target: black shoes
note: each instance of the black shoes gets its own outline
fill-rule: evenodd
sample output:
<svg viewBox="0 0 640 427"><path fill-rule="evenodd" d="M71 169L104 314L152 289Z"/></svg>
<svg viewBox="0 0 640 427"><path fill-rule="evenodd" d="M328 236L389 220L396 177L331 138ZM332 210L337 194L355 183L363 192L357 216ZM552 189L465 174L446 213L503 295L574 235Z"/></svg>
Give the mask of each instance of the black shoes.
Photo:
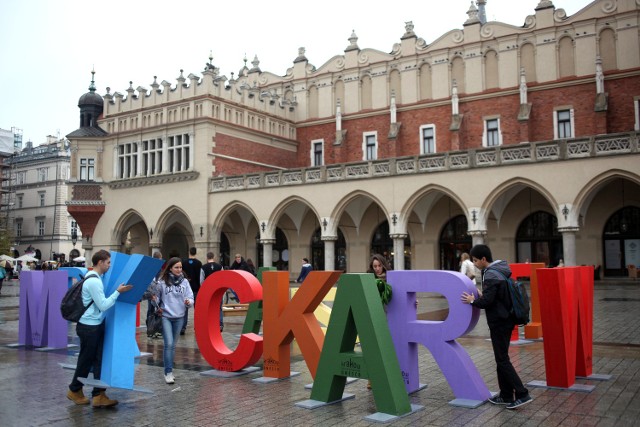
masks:
<svg viewBox="0 0 640 427"><path fill-rule="evenodd" d="M506 408L511 410L516 409L525 405L533 401L529 394L524 397L519 399L517 399L508 405L507 406Z"/></svg>
<svg viewBox="0 0 640 427"><path fill-rule="evenodd" d="M487 400L491 403L495 405L509 405L513 403L513 401L504 399L499 395L498 395Z"/></svg>

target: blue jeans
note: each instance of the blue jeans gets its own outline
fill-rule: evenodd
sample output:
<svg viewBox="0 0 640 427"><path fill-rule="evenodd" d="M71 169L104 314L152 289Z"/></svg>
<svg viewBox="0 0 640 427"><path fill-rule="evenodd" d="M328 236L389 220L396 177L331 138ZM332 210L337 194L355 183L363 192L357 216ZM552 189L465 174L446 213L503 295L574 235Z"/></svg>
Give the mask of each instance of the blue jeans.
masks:
<svg viewBox="0 0 640 427"><path fill-rule="evenodd" d="M81 323L77 323L76 332L80 339L80 349L76 369L74 373L72 381L69 386L69 389L74 392L82 390L83 385L78 379L78 377L87 378L89 373L93 370L93 378L100 381L105 328L104 321L99 325L86 325ZM100 392L106 390L103 388L93 388L92 392L92 396L97 396Z"/></svg>
<svg viewBox="0 0 640 427"><path fill-rule="evenodd" d="M183 318L176 318L172 319L164 317L162 319L164 348L163 353L164 371L165 375L172 372L175 352L175 345L178 339L184 320Z"/></svg>

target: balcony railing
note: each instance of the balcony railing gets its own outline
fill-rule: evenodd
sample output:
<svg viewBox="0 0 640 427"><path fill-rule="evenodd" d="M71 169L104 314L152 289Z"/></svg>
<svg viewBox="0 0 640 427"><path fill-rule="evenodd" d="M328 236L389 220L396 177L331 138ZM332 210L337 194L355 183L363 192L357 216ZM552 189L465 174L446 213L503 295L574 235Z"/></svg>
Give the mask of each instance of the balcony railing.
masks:
<svg viewBox="0 0 640 427"><path fill-rule="evenodd" d="M639 152L638 132L618 134L609 134L595 137L527 143L469 150L353 163L335 164L324 166L234 176L210 178L209 192L217 192L327 182L341 181L384 176L397 176L411 174L459 170L506 165L554 161L563 161L581 158L619 155Z"/></svg>

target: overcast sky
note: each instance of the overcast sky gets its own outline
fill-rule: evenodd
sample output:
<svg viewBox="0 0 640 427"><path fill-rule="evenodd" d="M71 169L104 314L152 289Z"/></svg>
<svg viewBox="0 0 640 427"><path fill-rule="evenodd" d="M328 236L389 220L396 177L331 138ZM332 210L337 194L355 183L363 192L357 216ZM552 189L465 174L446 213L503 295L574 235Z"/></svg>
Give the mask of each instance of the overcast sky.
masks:
<svg viewBox="0 0 640 427"><path fill-rule="evenodd" d="M343 54L353 29L357 33L359 49L372 48L389 53L405 32L405 21L413 21L415 33L429 44L450 29L462 29L471 0L432 0L385 2L330 0L315 3L291 0L227 2L213 1L170 2L166 1L132 0L91 1L83 0L0 0L0 129L22 128L24 141L32 140L35 146L44 143L47 135L64 136L79 127L78 98L88 90L93 66L98 93L104 96L107 87L124 94L131 80L134 88L141 86L149 88L154 76L175 84L182 68L186 77L190 73L200 76L211 50L214 64L228 77L242 68L245 53L250 67L255 54L259 57L261 70L284 76L297 56L299 47L305 47L308 61L318 68L334 56ZM487 19L522 27L527 16L533 14L540 0L487 0ZM553 0L554 5L571 16L592 2L586 0Z"/></svg>

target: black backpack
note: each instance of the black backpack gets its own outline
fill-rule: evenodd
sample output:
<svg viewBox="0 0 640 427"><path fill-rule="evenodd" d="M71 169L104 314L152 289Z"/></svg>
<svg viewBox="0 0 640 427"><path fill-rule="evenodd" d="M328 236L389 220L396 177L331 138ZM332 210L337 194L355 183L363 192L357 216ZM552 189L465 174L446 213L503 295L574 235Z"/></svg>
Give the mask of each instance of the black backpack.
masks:
<svg viewBox="0 0 640 427"><path fill-rule="evenodd" d="M82 300L82 292L83 284L88 277L88 273L85 277L71 286L65 294L61 302L60 310L63 318L66 320L74 322L78 322L87 309L93 304L93 300L85 307Z"/></svg>
<svg viewBox="0 0 640 427"><path fill-rule="evenodd" d="M517 325L524 326L530 322L530 303L528 294L524 283L519 281L515 281L511 278L507 278L502 272L496 269L492 269L504 277L507 284L508 290L512 303L512 307L510 312L513 316Z"/></svg>

